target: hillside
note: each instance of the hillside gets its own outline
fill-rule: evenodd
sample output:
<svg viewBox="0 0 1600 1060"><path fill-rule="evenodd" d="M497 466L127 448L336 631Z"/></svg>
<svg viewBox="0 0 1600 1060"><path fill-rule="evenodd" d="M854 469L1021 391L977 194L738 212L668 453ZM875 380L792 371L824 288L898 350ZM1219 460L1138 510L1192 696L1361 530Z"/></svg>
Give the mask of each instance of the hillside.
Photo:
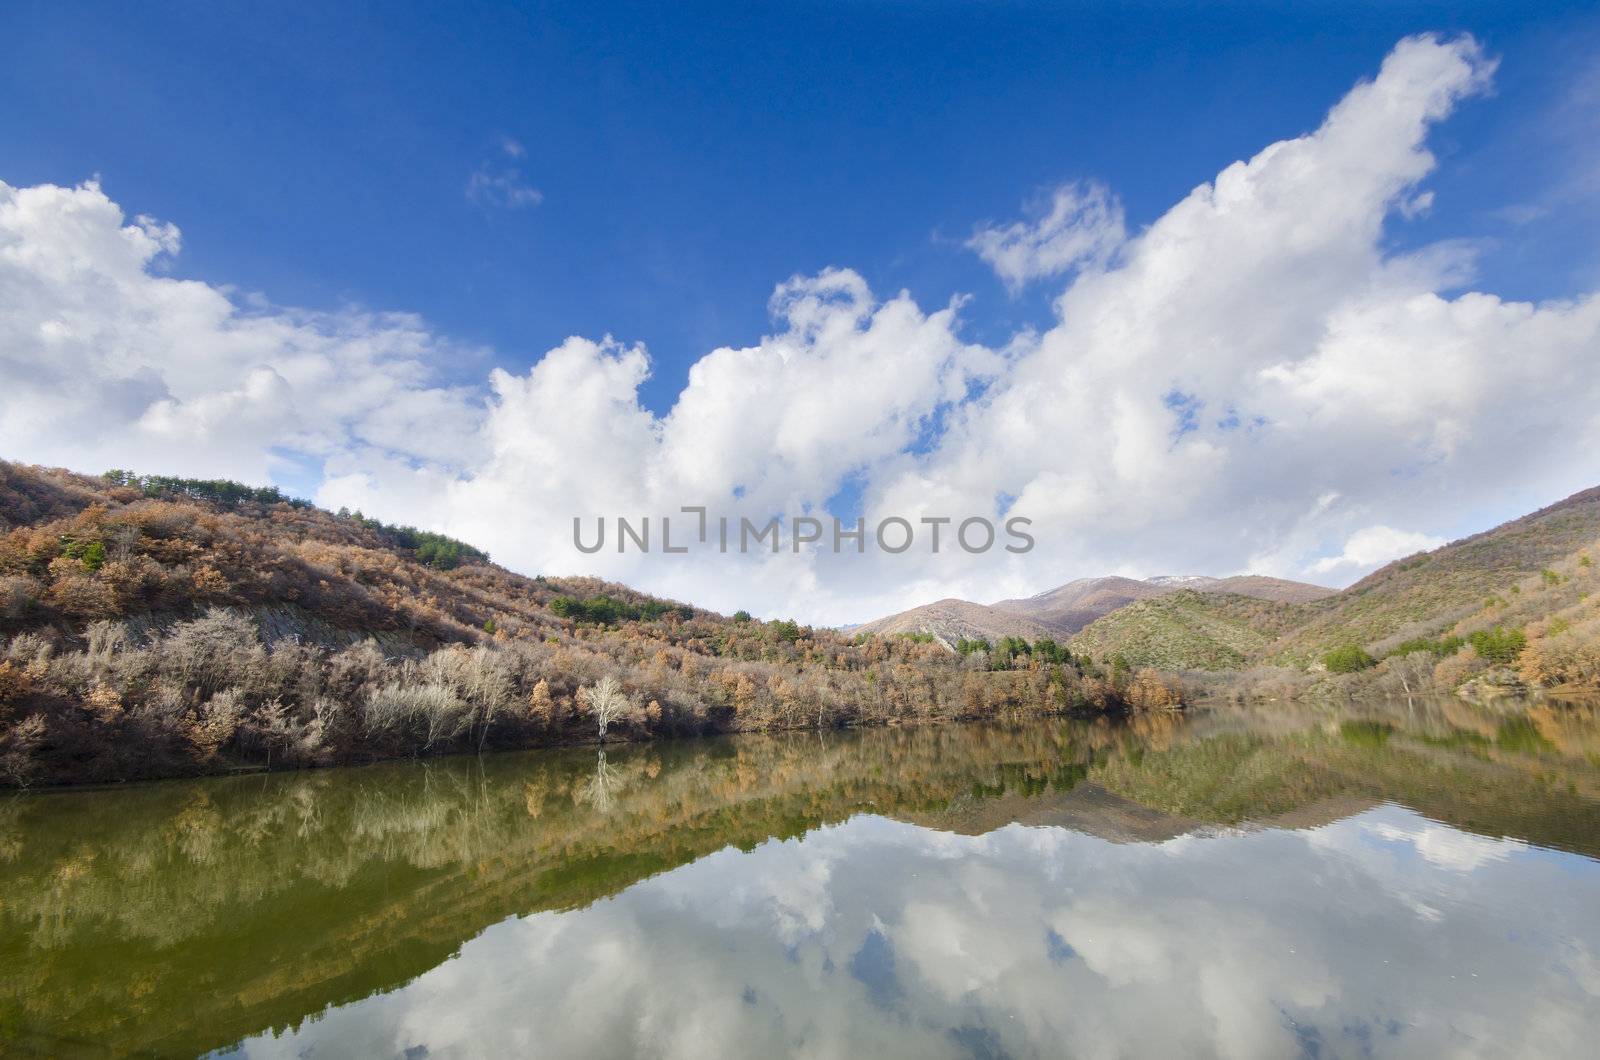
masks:
<svg viewBox="0 0 1600 1060"><path fill-rule="evenodd" d="M970 718L1174 700L1151 684L1115 684L1060 658L1047 664L1011 654L975 667L937 644L813 630L789 621L731 619L595 579L524 577L496 565L469 544L435 533L322 510L269 489L114 472L99 478L0 462L0 784L89 781L357 761L448 751L715 732Z"/></svg>
<svg viewBox="0 0 1600 1060"><path fill-rule="evenodd" d="M1090 624L1069 641L1069 649L1106 663L1118 657L1130 667L1151 666L1166 670L1239 670L1272 645L1281 634L1305 619L1303 606L1214 591L1185 589L1130 604Z"/></svg>
<svg viewBox="0 0 1600 1060"><path fill-rule="evenodd" d="M0 783L65 782L330 763L448 751L594 740L602 725L612 738L988 717L1006 713L1171 705L1179 692L1153 671L1251 671L1271 663L1303 685L1328 680L1447 691L1483 681L1600 689L1600 490L1591 490L1482 534L1387 566L1340 594L1269 578L1086 579L1011 605L1045 617L950 599L846 633L720 615L595 579L525 577L498 566L471 545L436 533L318 509L269 489L116 473L100 478L0 463ZM1081 626L1064 652L1062 626L1116 605ZM990 650L951 652L962 640L990 642Z"/></svg>
<svg viewBox="0 0 1600 1060"><path fill-rule="evenodd" d="M1600 554L1600 490L1587 490L1534 513L1430 552L1394 561L1342 592L1327 594L1271 579L1253 587L1260 600L1214 591L1231 579L1137 602L1097 620L1068 642L1073 650L1103 661L1119 655L1131 665L1149 665L1168 670L1241 670L1265 664L1320 672L1331 653L1344 649L1352 673L1371 668L1375 661L1423 652L1434 672L1423 676L1415 663L1396 687L1450 690L1489 669L1515 667L1529 685L1600 688L1600 598L1594 557ZM1495 637L1499 646L1479 651L1469 644L1474 635ZM1379 665L1372 677L1383 681L1395 667Z"/></svg>
<svg viewBox="0 0 1600 1060"><path fill-rule="evenodd" d="M1195 575L1154 576L1145 580L1150 584L1169 590L1187 589L1209 593L1223 593L1260 599L1294 603L1305 603L1337 594L1338 590L1307 583L1259 575L1239 575L1223 578Z"/></svg>
<svg viewBox="0 0 1600 1060"><path fill-rule="evenodd" d="M244 496L231 484L152 479L142 486L0 464L0 632L49 629L64 634L82 633L95 620L126 619L143 628L158 628L217 606L249 609L269 625L271 634L338 648L373 637L388 650L425 649L490 640L484 626L515 638L537 638L571 629L550 607L557 598L611 597L621 607L709 620L710 614L595 579L527 579L493 564L472 546L439 535L326 512L267 490ZM454 554L439 555L438 542L450 542Z"/></svg>
<svg viewBox="0 0 1600 1060"><path fill-rule="evenodd" d="M1058 636L1055 630L1023 616L963 600L949 598L857 626L850 632L888 636L911 634L929 634L947 648L953 649L962 640L985 640L996 642L1006 637L1018 637L1031 642Z"/></svg>
<svg viewBox="0 0 1600 1060"><path fill-rule="evenodd" d="M1221 578L1198 575L1170 575L1141 580L1115 576L1079 579L1028 598L1003 600L992 606L996 610L1026 616L1047 627L1056 635L1072 635L1104 616L1142 600L1148 600L1179 591L1221 594L1290 603L1304 603L1334 595L1336 590L1310 584L1258 575L1243 575Z"/></svg>
<svg viewBox="0 0 1600 1060"><path fill-rule="evenodd" d="M1494 624L1494 601L1512 595L1518 584L1562 563L1575 563L1578 553L1592 549L1600 535L1600 487L1584 491L1523 517L1434 550L1390 563L1338 594L1314 603L1308 620L1272 646L1265 659L1302 667L1334 647L1352 643L1380 652L1405 639L1449 631L1461 623Z"/></svg>
<svg viewBox="0 0 1600 1060"><path fill-rule="evenodd" d="M1238 575L1226 578L1214 579L1207 585L1200 588L1202 592L1234 595L1260 600L1299 604L1307 603L1337 595L1339 590L1303 582L1258 575Z"/></svg>
<svg viewBox="0 0 1600 1060"><path fill-rule="evenodd" d="M1139 600L1163 594L1174 589L1134 579L1116 576L1079 579L1028 598L1002 600L991 606L996 610L1026 617L1050 629L1057 635L1071 635L1103 615Z"/></svg>

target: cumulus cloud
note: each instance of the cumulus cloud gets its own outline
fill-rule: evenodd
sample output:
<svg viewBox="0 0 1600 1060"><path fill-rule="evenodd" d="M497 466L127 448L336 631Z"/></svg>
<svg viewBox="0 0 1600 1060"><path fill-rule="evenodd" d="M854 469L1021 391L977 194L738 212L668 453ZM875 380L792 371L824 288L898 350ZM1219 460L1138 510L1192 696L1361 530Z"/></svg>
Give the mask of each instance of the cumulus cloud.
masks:
<svg viewBox="0 0 1600 1060"><path fill-rule="evenodd" d="M71 187L13 188L0 182L0 373L0 446L7 457L97 471L113 466L172 467L191 473L266 480L278 469L278 450L289 450L321 458L373 445L406 458L460 460L465 456L477 399L465 390L437 384L432 365L464 351L430 333L415 315L354 310L326 313L264 306L208 284L163 276L161 265L181 248L178 229L141 218L130 224L97 183Z"/></svg>
<svg viewBox="0 0 1600 1060"><path fill-rule="evenodd" d="M1081 184L1064 189L1035 223L986 230L975 241L1011 279L1069 271L1050 326L991 349L962 338L962 297L925 309L906 293L878 294L859 273L838 267L778 284L769 335L701 356L671 410L659 416L638 401L652 364L645 346L608 337L571 337L523 371L496 371L478 387L444 385L431 370L457 350L412 315L360 311L309 313L168 274L181 237L170 223L127 217L99 186L0 188L0 449L6 456L96 471L111 466L266 480L287 456L322 468L321 500L460 534L525 572L601 574L709 606L829 622L855 621L947 595L995 600L1105 571L1261 572L1348 582L1399 552L1430 546L1516 482L1524 499L1551 500L1593 483L1600 472L1600 296L1529 304L1467 289L1475 245L1461 240L1395 253L1386 231L1428 200L1429 130L1490 83L1494 65L1470 38L1400 41L1372 80L1356 85L1317 128L1229 166L1131 238L1109 191ZM1034 553L789 554L581 555L572 546L573 517L670 515L689 504L755 520L842 508L841 490L868 518L1018 514L1033 519Z"/></svg>
<svg viewBox="0 0 1600 1060"><path fill-rule="evenodd" d="M1420 533L1404 531L1385 526L1371 526L1360 530L1350 536L1342 553L1321 559L1310 566L1312 571L1321 574L1333 573L1343 567L1370 569L1388 562L1420 552L1432 550L1446 544L1445 539Z"/></svg>
<svg viewBox="0 0 1600 1060"><path fill-rule="evenodd" d="M1031 280L1055 276L1091 264L1103 263L1126 238L1123 207L1105 186L1092 182L1063 185L1054 191L1047 210L1033 222L1017 222L1004 227L981 227L966 244L979 255L1014 292Z"/></svg>

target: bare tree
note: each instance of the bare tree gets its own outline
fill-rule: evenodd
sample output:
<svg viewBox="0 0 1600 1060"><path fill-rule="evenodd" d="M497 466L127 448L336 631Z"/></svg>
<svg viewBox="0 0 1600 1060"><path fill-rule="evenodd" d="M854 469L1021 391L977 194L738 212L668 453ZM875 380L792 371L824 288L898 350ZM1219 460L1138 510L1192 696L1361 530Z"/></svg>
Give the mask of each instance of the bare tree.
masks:
<svg viewBox="0 0 1600 1060"><path fill-rule="evenodd" d="M438 743L452 741L469 727L473 716L469 707L450 688L435 684L407 685L396 683L375 688L369 693L364 712L365 727L369 736L381 736L392 732L400 734L402 738L421 741L421 750L428 750Z"/></svg>
<svg viewBox="0 0 1600 1060"><path fill-rule="evenodd" d="M425 738L423 749L428 750L438 743L448 743L469 729L472 719L471 709L448 689L436 686L425 686L420 690L424 695L418 700L418 709L423 718Z"/></svg>
<svg viewBox="0 0 1600 1060"><path fill-rule="evenodd" d="M469 728L476 727L478 732L476 741L479 752L483 750L491 725L514 696L514 683L506 654L481 646L471 649L452 647L431 653L421 668L432 682L451 688L470 707Z"/></svg>
<svg viewBox="0 0 1600 1060"><path fill-rule="evenodd" d="M585 691L585 700L597 723L599 740L603 743L610 724L624 717L631 710L631 702L621 690L620 684L615 677L608 675Z"/></svg>
<svg viewBox="0 0 1600 1060"><path fill-rule="evenodd" d="M1403 657L1386 660L1378 681L1379 687L1390 692L1403 692L1409 704L1413 696L1434 691L1433 674L1436 658L1431 652L1419 651L1408 654Z"/></svg>

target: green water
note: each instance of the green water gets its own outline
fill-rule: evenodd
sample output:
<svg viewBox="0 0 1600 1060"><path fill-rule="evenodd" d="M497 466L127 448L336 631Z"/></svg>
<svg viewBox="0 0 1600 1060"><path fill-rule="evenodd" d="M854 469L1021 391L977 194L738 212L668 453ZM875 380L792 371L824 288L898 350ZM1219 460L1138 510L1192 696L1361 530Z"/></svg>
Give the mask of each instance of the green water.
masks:
<svg viewBox="0 0 1600 1060"><path fill-rule="evenodd" d="M1453 702L1303 709L1279 705L1134 720L804 734L497 756L0 798L0 1055L537 1056L1587 1056L1600 1028L1600 716L1582 704L1480 708Z"/></svg>

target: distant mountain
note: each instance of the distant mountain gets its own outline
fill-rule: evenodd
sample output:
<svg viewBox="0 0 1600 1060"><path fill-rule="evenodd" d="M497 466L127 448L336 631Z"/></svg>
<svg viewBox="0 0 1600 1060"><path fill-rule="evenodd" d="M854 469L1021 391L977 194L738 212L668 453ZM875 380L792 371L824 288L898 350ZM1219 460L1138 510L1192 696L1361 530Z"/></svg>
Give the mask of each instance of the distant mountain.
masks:
<svg viewBox="0 0 1600 1060"><path fill-rule="evenodd" d="M1201 575L1166 575L1152 577L1145 580L1151 584L1176 589L1188 588L1200 589L1215 583L1220 579L1209 576Z"/></svg>
<svg viewBox="0 0 1600 1060"><path fill-rule="evenodd" d="M1006 636L1021 637L1031 642L1060 636L1058 631L1024 616L963 600L951 598L925 605L854 627L850 632L889 636L924 633L930 634L951 649L962 639L986 639L992 643Z"/></svg>
<svg viewBox="0 0 1600 1060"><path fill-rule="evenodd" d="M1600 488L1594 488L1502 525L1437 549L1392 562L1343 591L1255 574L1220 578L1198 575L1166 575L1143 580L1117 576L1079 579L1027 598L1002 600L990 607L951 599L868 624L867 631L939 631L942 639L1052 636L1103 664L1119 656L1130 665L1173 670L1232 670L1267 664L1303 669L1315 666L1332 650L1355 645L1377 659L1401 644L1421 638L1463 637L1501 627L1527 636L1534 661L1551 672L1546 681L1586 687L1600 682L1600 653L1591 648L1600 629L1600 567Z"/></svg>
<svg viewBox="0 0 1600 1060"><path fill-rule="evenodd" d="M1285 579L1256 575L1239 575L1226 578L1210 579L1207 585L1199 588L1203 592L1234 595L1257 599L1293 603L1306 603L1338 595L1338 591L1327 587Z"/></svg>
<svg viewBox="0 0 1600 1060"><path fill-rule="evenodd" d="M1258 599L1297 603L1306 603L1338 594L1338 590L1308 583L1266 576L1245 574L1221 578L1199 575L1172 575L1152 577L1146 580L1149 584L1170 590L1188 589L1200 592L1228 594Z"/></svg>
<svg viewBox="0 0 1600 1060"><path fill-rule="evenodd" d="M1254 575L1219 578L1201 575L1171 575L1142 580L1118 576L1083 578L1026 598L1008 599L987 606L959 599L946 599L850 628L853 633L931 633L950 646L961 638L996 640L1010 635L1035 640L1046 637L1060 640L1069 638L1102 617L1133 604L1184 591L1298 604L1332 596L1336 590L1305 583Z"/></svg>
<svg viewBox="0 0 1600 1060"><path fill-rule="evenodd" d="M1028 598L1002 600L993 605L994 610L1027 618L1049 629L1056 636L1071 635L1102 616L1136 601L1175 590L1167 587L1120 576L1079 579Z"/></svg>
<svg viewBox="0 0 1600 1060"><path fill-rule="evenodd" d="M1288 603L1306 603L1335 595L1337 590L1306 583L1257 575L1243 575L1221 578L1198 575L1168 575L1139 580L1117 576L1080 579L1029 598L1004 600L992 605L995 609L1025 616L1051 629L1058 635L1072 635L1104 616L1136 602L1180 591L1221 594Z"/></svg>

